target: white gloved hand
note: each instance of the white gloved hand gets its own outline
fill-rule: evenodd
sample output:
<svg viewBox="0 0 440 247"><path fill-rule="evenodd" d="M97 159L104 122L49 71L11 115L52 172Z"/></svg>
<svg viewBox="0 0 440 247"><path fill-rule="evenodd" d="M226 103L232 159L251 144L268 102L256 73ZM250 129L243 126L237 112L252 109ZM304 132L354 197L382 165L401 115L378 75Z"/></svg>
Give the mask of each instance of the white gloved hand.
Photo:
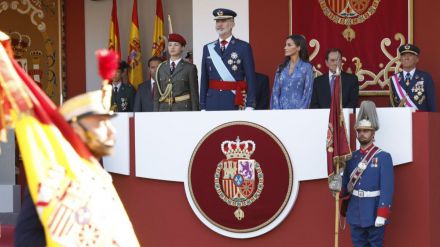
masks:
<svg viewBox="0 0 440 247"><path fill-rule="evenodd" d="M384 225L385 225L386 218L378 216L377 217L375 221L375 227L380 227Z"/></svg>
<svg viewBox="0 0 440 247"><path fill-rule="evenodd" d="M252 107L246 107L245 110L254 110L254 108Z"/></svg>

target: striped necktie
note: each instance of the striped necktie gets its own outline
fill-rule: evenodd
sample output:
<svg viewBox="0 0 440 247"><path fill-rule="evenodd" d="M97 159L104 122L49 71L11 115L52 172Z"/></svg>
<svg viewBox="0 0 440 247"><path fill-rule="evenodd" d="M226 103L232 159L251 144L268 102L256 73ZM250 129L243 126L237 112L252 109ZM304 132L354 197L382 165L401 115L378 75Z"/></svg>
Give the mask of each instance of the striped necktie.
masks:
<svg viewBox="0 0 440 247"><path fill-rule="evenodd" d="M408 71L405 76L405 82L406 86L409 86L411 79L411 75Z"/></svg>

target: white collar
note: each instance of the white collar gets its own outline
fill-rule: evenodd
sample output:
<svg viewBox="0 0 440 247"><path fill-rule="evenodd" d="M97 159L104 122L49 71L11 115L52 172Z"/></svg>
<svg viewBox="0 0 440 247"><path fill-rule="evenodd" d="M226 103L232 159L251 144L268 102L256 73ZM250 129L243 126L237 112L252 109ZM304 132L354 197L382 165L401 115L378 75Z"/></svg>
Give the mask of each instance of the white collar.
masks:
<svg viewBox="0 0 440 247"><path fill-rule="evenodd" d="M174 61L173 62L170 58L169 64L170 62L170 66L171 68L171 63L174 62L175 63L175 67L177 67L178 63L183 59L181 58L178 59Z"/></svg>
<svg viewBox="0 0 440 247"><path fill-rule="evenodd" d="M227 38L223 40L225 40L229 43L226 44L226 47L230 42L232 38L232 35L231 35ZM219 42L221 45L221 41L224 39L219 38Z"/></svg>
<svg viewBox="0 0 440 247"><path fill-rule="evenodd" d="M113 87L117 88L119 91L119 89L122 84L122 82L118 81L120 82L113 82Z"/></svg>
<svg viewBox="0 0 440 247"><path fill-rule="evenodd" d="M411 78L413 78L416 68L415 68L410 71L409 72L411 76ZM404 79L405 77L408 72L407 71L403 71L403 73Z"/></svg>
<svg viewBox="0 0 440 247"><path fill-rule="evenodd" d="M334 73L330 71L329 72L329 80L331 80L333 75L334 76L337 74L335 73Z"/></svg>

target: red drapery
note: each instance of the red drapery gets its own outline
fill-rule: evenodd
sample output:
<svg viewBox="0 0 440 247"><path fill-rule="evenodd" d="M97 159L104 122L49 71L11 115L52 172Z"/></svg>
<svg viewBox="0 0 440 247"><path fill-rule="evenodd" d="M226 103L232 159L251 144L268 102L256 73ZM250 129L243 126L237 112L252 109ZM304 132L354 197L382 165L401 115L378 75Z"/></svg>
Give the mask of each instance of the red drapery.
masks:
<svg viewBox="0 0 440 247"><path fill-rule="evenodd" d="M394 39L396 34L400 33L406 42L410 41L410 25L412 18L410 14L411 0L384 1L376 0L312 0L308 1L292 0L292 33L304 35L309 42L315 38L319 43L319 50L316 56L312 61L316 69L323 73L328 72L325 63L325 54L328 49L335 47L341 49L345 58L343 70L358 74L361 90L387 90L389 87L380 87L384 84L386 79L380 73L392 60L396 61L398 48L402 41ZM390 45L384 47L388 54L381 47L381 43L386 38L390 39ZM368 84L372 83L377 76L380 85L366 86L365 82L370 81ZM316 50L316 46L308 48L310 53ZM359 58L359 62L357 67L354 58ZM396 65L395 63L390 66L391 71ZM349 29L345 24L351 24Z"/></svg>

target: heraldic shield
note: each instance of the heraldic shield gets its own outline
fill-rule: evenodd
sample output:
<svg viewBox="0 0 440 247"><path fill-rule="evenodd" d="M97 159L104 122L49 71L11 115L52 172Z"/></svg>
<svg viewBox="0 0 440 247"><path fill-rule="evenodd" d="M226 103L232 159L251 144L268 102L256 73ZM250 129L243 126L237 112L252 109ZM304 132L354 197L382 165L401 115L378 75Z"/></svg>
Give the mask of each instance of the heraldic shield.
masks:
<svg viewBox="0 0 440 247"><path fill-rule="evenodd" d="M188 169L188 178L187 182L190 205L196 213L200 220L210 228L223 234L223 230L238 235L248 233L255 234L266 229L273 229L272 225L287 207L294 185L293 167L286 149L278 138L271 132L263 126L251 122L237 121L225 123L214 128L201 139L193 152Z"/></svg>
<svg viewBox="0 0 440 247"><path fill-rule="evenodd" d="M242 208L251 204L260 197L264 186L264 176L259 163L255 159L250 159L256 148L256 144L252 140L240 141L240 137L237 137L236 141L225 141L221 143L221 149L226 158L222 160L218 163L214 178L215 188L220 198L229 205L237 208L237 210L233 213L238 220L242 220L245 216L244 212Z"/></svg>

